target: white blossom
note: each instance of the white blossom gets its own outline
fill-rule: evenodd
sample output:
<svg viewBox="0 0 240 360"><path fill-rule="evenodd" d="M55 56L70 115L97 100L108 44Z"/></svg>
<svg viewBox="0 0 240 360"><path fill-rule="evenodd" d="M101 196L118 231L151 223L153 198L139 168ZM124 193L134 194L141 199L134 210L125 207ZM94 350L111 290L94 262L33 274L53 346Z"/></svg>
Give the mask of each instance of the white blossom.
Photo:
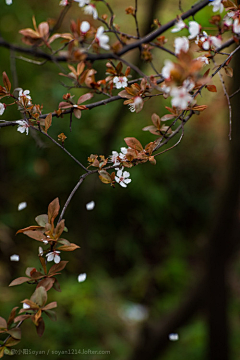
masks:
<svg viewBox="0 0 240 360"><path fill-rule="evenodd" d="M48 244L48 240L42 240L42 241L46 246Z"/></svg>
<svg viewBox="0 0 240 360"><path fill-rule="evenodd" d="M202 48L207 51L208 50L213 46L213 47L217 48L221 46L221 39L215 36L209 36L204 30L203 32L203 36L200 37L200 40L198 36L195 42L198 43L199 39L202 43Z"/></svg>
<svg viewBox="0 0 240 360"><path fill-rule="evenodd" d="M119 158L118 160L119 156L119 153L116 151L112 151L112 155L110 157L110 161L113 162L113 165L116 166L120 165Z"/></svg>
<svg viewBox="0 0 240 360"><path fill-rule="evenodd" d="M190 21L189 24L189 30L190 36L189 34L188 39L190 39L190 40L194 38L199 34L200 30L200 25L195 21Z"/></svg>
<svg viewBox="0 0 240 360"><path fill-rule="evenodd" d="M211 1L211 3L207 4L211 6L212 4L213 8L213 12L221 11L219 12L221 13L223 11L224 7L222 3L221 4L221 0L213 0L215 1Z"/></svg>
<svg viewBox="0 0 240 360"><path fill-rule="evenodd" d="M12 0L6 0L6 4L9 5L13 4L12 3Z"/></svg>
<svg viewBox="0 0 240 360"><path fill-rule="evenodd" d="M196 58L196 60L199 60L205 63L205 64L209 64L209 60L208 57L204 56L199 56L201 57Z"/></svg>
<svg viewBox="0 0 240 360"><path fill-rule="evenodd" d="M84 21L81 23L80 30L83 34L87 33L90 28L90 26L89 22L85 21Z"/></svg>
<svg viewBox="0 0 240 360"><path fill-rule="evenodd" d="M173 33L177 32L181 30L186 27L186 26L182 19L180 18L175 24L175 25L171 31Z"/></svg>
<svg viewBox="0 0 240 360"><path fill-rule="evenodd" d="M39 247L38 252L39 255L42 256L43 256L43 251L42 247Z"/></svg>
<svg viewBox="0 0 240 360"><path fill-rule="evenodd" d="M88 4L90 5L85 6L83 10L85 14L90 15L92 15L95 20L98 18L98 13L96 9L96 6L92 4Z"/></svg>
<svg viewBox="0 0 240 360"><path fill-rule="evenodd" d="M32 100L30 95L30 91L28 90L24 90L23 92L23 89L20 89L19 91L19 95L18 99L20 102L21 98L21 97L25 97L25 98L29 99L28 105L29 104L31 104L31 100Z"/></svg>
<svg viewBox="0 0 240 360"><path fill-rule="evenodd" d="M15 255L11 255L10 258L11 261L19 261L20 258L19 255L13 254Z"/></svg>
<svg viewBox="0 0 240 360"><path fill-rule="evenodd" d="M114 83L117 89L123 88L127 87L128 83L128 80L126 76L120 77L122 76L117 77L119 76L115 76L113 79L113 83Z"/></svg>
<svg viewBox="0 0 240 360"><path fill-rule="evenodd" d="M29 129L29 123L28 125L27 121L23 120L18 120L15 122L19 124L19 125L17 129L17 132L18 130L21 134L22 133L26 132L26 135L28 135Z"/></svg>
<svg viewBox="0 0 240 360"><path fill-rule="evenodd" d="M18 204L18 211L20 211L26 208L27 207L27 203L26 202L22 202Z"/></svg>
<svg viewBox="0 0 240 360"><path fill-rule="evenodd" d="M74 0L74 1L79 3L79 7L82 7L89 4L90 2L90 0Z"/></svg>
<svg viewBox="0 0 240 360"><path fill-rule="evenodd" d="M59 263L61 259L59 255L57 255L61 252L59 251L55 250L51 252L50 252L46 255L47 259L48 262L53 261L57 264L58 263Z"/></svg>
<svg viewBox="0 0 240 360"><path fill-rule="evenodd" d="M142 96L136 96L133 101L133 102L129 104L129 108L131 112L135 112L135 110L137 114L138 113L142 110L143 106L143 101L141 97Z"/></svg>
<svg viewBox="0 0 240 360"><path fill-rule="evenodd" d="M117 174L115 177L116 182L118 183L123 187L127 187L127 183L128 185L131 181L131 179L128 179L130 175L130 173L126 171L120 170L119 171L118 169Z"/></svg>
<svg viewBox="0 0 240 360"><path fill-rule="evenodd" d="M60 6L64 6L68 5L68 0L61 0L59 4Z"/></svg>
<svg viewBox="0 0 240 360"><path fill-rule="evenodd" d="M0 103L0 116L3 115L4 111L5 111L5 107L3 103Z"/></svg>
<svg viewBox="0 0 240 360"><path fill-rule="evenodd" d="M78 282L84 282L85 281L87 276L86 273L81 273L83 274L79 274L78 277Z"/></svg>
<svg viewBox="0 0 240 360"><path fill-rule="evenodd" d="M233 23L233 32L237 34L239 34L240 32L240 25L239 18L236 18Z"/></svg>
<svg viewBox="0 0 240 360"><path fill-rule="evenodd" d="M173 333L169 334L169 340L173 341L177 341L179 339L179 335L176 333Z"/></svg>
<svg viewBox="0 0 240 360"><path fill-rule="evenodd" d="M172 97L171 101L172 105L173 106L177 107L183 110L187 108L188 104L192 101L192 97L189 93L187 88L184 86L180 87L173 87L170 93L170 94Z"/></svg>
<svg viewBox="0 0 240 360"><path fill-rule="evenodd" d="M105 27L101 26L97 29L97 32L95 36L95 40L99 45L102 48L106 50L109 50L110 48L110 46L106 43L109 42L109 38L108 36L104 34L104 28Z"/></svg>
<svg viewBox="0 0 240 360"><path fill-rule="evenodd" d="M86 204L86 209L89 210L93 210L95 206L95 202L93 201L90 202Z"/></svg>
<svg viewBox="0 0 240 360"><path fill-rule="evenodd" d="M25 303L23 303L23 309L29 309L30 307L31 306Z"/></svg>
<svg viewBox="0 0 240 360"><path fill-rule="evenodd" d="M162 76L166 79L170 78L171 72L174 68L174 64L173 62L169 60L165 60L164 64L165 64L163 68L162 69L162 73L161 71Z"/></svg>
<svg viewBox="0 0 240 360"><path fill-rule="evenodd" d="M186 52L189 50L189 41L186 36L182 37L175 38L174 42L175 52L176 55L180 53L181 51Z"/></svg>

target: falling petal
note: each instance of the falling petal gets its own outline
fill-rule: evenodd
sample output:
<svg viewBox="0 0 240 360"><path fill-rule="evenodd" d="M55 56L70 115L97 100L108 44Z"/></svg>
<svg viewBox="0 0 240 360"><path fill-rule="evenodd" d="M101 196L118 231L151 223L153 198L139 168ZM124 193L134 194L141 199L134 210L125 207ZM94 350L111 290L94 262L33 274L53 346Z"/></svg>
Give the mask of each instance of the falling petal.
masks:
<svg viewBox="0 0 240 360"><path fill-rule="evenodd" d="M26 202L22 202L20 203L19 203L18 207L18 211L20 211L26 208L27 207L27 203Z"/></svg>
<svg viewBox="0 0 240 360"><path fill-rule="evenodd" d="M90 202L86 204L86 209L89 210L93 210L95 206L95 202L93 201Z"/></svg>
<svg viewBox="0 0 240 360"><path fill-rule="evenodd" d="M10 256L10 260L13 261L19 261L20 258L19 255L13 254L15 255Z"/></svg>
<svg viewBox="0 0 240 360"><path fill-rule="evenodd" d="M87 276L86 273L83 273L79 275L78 278L78 282L84 282L85 281Z"/></svg>

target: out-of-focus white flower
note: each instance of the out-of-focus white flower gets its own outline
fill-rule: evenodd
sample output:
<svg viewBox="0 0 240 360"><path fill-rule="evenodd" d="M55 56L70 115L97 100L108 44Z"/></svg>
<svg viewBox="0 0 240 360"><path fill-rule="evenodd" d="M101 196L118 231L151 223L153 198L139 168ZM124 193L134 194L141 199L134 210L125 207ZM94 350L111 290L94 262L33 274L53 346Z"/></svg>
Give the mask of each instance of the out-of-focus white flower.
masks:
<svg viewBox="0 0 240 360"><path fill-rule="evenodd" d="M176 333L173 333L169 334L169 340L174 341L180 340L179 339L179 335Z"/></svg>
<svg viewBox="0 0 240 360"><path fill-rule="evenodd" d="M171 70L175 69L174 68L174 64L173 62L169 60L165 60L164 64L165 64L163 68L162 69L162 73L161 71L162 76L166 79L170 78Z"/></svg>
<svg viewBox="0 0 240 360"><path fill-rule="evenodd" d="M183 86L184 87L188 90L189 93L195 86L195 83L190 79L186 79L185 81L184 79Z"/></svg>
<svg viewBox="0 0 240 360"><path fill-rule="evenodd" d="M31 104L31 100L32 100L30 95L30 91L28 90L23 91L23 89L20 89L19 91L19 95L18 99L20 102L22 97L23 99L23 97L28 99L28 101L29 99L28 104Z"/></svg>
<svg viewBox="0 0 240 360"><path fill-rule="evenodd" d="M4 111L5 111L5 107L3 103L0 103L0 116L3 115Z"/></svg>
<svg viewBox="0 0 240 360"><path fill-rule="evenodd" d="M221 11L219 12L221 13L223 11L224 7L222 3L221 4L221 0L213 0L215 1L211 1L208 5L213 6L213 12Z"/></svg>
<svg viewBox="0 0 240 360"><path fill-rule="evenodd" d="M84 20L81 24L80 29L81 33L85 34L86 33L87 33L90 28L90 26L89 22L85 21Z"/></svg>
<svg viewBox="0 0 240 360"><path fill-rule="evenodd" d="M186 26L182 19L181 18L174 24L176 25L172 28L171 32L174 33L179 31L186 27Z"/></svg>
<svg viewBox="0 0 240 360"><path fill-rule="evenodd" d="M95 20L98 18L98 13L96 9L96 6L92 4L88 4L90 5L85 6L83 10L85 14L90 15L92 15Z"/></svg>
<svg viewBox="0 0 240 360"><path fill-rule="evenodd" d="M39 247L38 252L40 256L43 256L43 251L42 247Z"/></svg>
<svg viewBox="0 0 240 360"><path fill-rule="evenodd" d="M183 110L187 108L188 104L192 101L192 97L189 93L187 88L184 86L180 87L173 87L171 90L170 94L172 97L171 101L172 105L173 106L177 107Z"/></svg>
<svg viewBox="0 0 240 360"><path fill-rule="evenodd" d="M128 185L131 181L131 179L128 179L130 175L130 173L126 171L120 170L119 171L118 169L117 174L115 177L116 182L118 183L123 187L127 187L127 183Z"/></svg>
<svg viewBox="0 0 240 360"><path fill-rule="evenodd" d="M78 277L78 282L84 282L85 281L87 276L86 273L81 273L83 274L79 274Z"/></svg>
<svg viewBox="0 0 240 360"><path fill-rule="evenodd" d="M23 309L29 309L30 307L31 306L25 303L23 303Z"/></svg>
<svg viewBox="0 0 240 360"><path fill-rule="evenodd" d="M97 32L95 36L95 40L99 45L102 48L109 51L110 47L107 43L109 42L109 38L108 36L104 34L104 28L105 27L101 26L97 29Z"/></svg>
<svg viewBox="0 0 240 360"><path fill-rule="evenodd" d="M195 21L190 21L189 24L189 30L190 36L189 34L188 39L190 39L190 40L194 38L199 34L200 30L200 25Z"/></svg>
<svg viewBox="0 0 240 360"><path fill-rule="evenodd" d="M196 58L196 60L199 60L205 63L205 64L209 64L209 60L208 57L204 56L199 56L201 57Z"/></svg>
<svg viewBox="0 0 240 360"><path fill-rule="evenodd" d="M209 36L204 30L203 32L203 36L200 37L200 40L198 37L195 42L198 43L199 39L202 43L202 48L207 51L208 50L213 46L213 47L217 48L221 46L221 39L215 36Z"/></svg>
<svg viewBox="0 0 240 360"><path fill-rule="evenodd" d="M119 309L119 314L122 319L126 321L130 321L139 322L146 320L149 316L149 312L147 307L143 305L135 303L132 303L124 305Z"/></svg>
<svg viewBox="0 0 240 360"><path fill-rule="evenodd" d="M48 262L53 261L57 264L58 263L59 263L61 259L59 255L57 255L61 252L56 250L55 250L53 251L48 253L46 256Z"/></svg>
<svg viewBox="0 0 240 360"><path fill-rule="evenodd" d="M19 125L17 129L17 132L18 130L21 134L22 133L26 132L26 135L28 135L29 129L29 123L28 125L27 121L23 120L18 120L15 122L19 124Z"/></svg>
<svg viewBox="0 0 240 360"><path fill-rule="evenodd" d="M239 34L240 32L240 25L239 18L236 18L233 23L233 32L237 34Z"/></svg>
<svg viewBox="0 0 240 360"><path fill-rule="evenodd" d="M19 255L15 254L13 255L11 255L10 258L11 261L19 261L20 258Z"/></svg>
<svg viewBox="0 0 240 360"><path fill-rule="evenodd" d="M178 55L181 51L186 52L189 50L189 40L185 36L183 37L179 37L174 40L175 54Z"/></svg>
<svg viewBox="0 0 240 360"><path fill-rule="evenodd" d="M143 106L143 102L144 103L142 98L140 97L142 96L136 96L133 101L133 102L129 104L129 108L131 112L135 112L135 110L137 114L138 113L142 110Z"/></svg>
<svg viewBox="0 0 240 360"><path fill-rule="evenodd" d="M68 0L61 0L59 4L60 6L64 6L68 5Z"/></svg>
<svg viewBox="0 0 240 360"><path fill-rule="evenodd" d="M44 240L42 241L46 246L48 244L48 240Z"/></svg>
<svg viewBox="0 0 240 360"><path fill-rule="evenodd" d="M79 3L79 7L82 7L89 4L90 2L90 0L74 0L74 1Z"/></svg>
<svg viewBox="0 0 240 360"><path fill-rule="evenodd" d="M95 202L93 201L90 202L86 204L86 209L89 210L93 210L95 206Z"/></svg>
<svg viewBox="0 0 240 360"><path fill-rule="evenodd" d="M13 4L12 3L12 0L6 0L6 4L9 5Z"/></svg>
<svg viewBox="0 0 240 360"><path fill-rule="evenodd" d="M20 211L26 208L27 207L27 203L26 202L22 202L18 204L18 211Z"/></svg>
<svg viewBox="0 0 240 360"><path fill-rule="evenodd" d="M127 87L128 83L128 80L126 76L120 77L122 76L117 77L119 76L115 76L113 79L113 83L114 83L117 89L123 88Z"/></svg>

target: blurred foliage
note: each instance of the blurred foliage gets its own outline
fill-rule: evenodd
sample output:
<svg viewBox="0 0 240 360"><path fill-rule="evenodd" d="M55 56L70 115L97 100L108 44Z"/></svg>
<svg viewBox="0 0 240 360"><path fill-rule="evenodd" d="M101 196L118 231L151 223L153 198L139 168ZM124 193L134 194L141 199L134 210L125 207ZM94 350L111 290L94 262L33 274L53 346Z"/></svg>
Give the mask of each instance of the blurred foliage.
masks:
<svg viewBox="0 0 240 360"><path fill-rule="evenodd" d="M70 261L59 280L63 292L49 291L49 301L58 301L56 324L46 318L46 330L40 341L31 322L22 325L23 339L17 348L41 351L75 349L110 350L112 355L102 356L86 355L87 359L105 358L123 360L127 358L133 349L141 324L141 319L128 319L122 315L125 306L143 305L152 319L160 318L178 305L200 276L201 272L202 253L217 204L217 199L224 175L227 147L227 126L224 111L223 95L220 90L216 95L207 94L213 104L200 116L195 116L186 127L183 141L178 147L158 158L156 167L149 164L130 169L132 182L126 190L118 186L114 189L102 184L97 177L91 176L80 187L65 214L66 224L69 230L66 238L82 247L73 253L64 253L64 260ZM47 139L32 132L28 137L17 132L15 128L5 128L0 131L0 259L0 300L1 316L7 317L11 309L33 293L28 284L8 289L8 284L18 276L24 276L26 266L37 266L38 243L21 234L14 236L18 229L34 224L34 217L46 212L49 202L58 196L62 207L82 171L69 157ZM166 102L157 100L146 103L143 111L136 115L125 110L122 116L122 101L88 111L84 111L81 120L74 119L71 133L69 129L69 116L54 120L49 134L56 139L58 134L62 132L67 136L65 147L85 165L90 154L101 154L107 149L105 156L125 145L122 138L135 135L143 144L153 140L154 136L140 130L151 123L150 115L153 110L160 115L164 115ZM54 64L47 63L40 66L14 58L15 54L1 48L0 72L6 71L12 80L15 61L17 77L15 85L30 90L33 101L44 105L43 112L54 111L66 90L61 84L64 80L57 74L62 71ZM19 29L32 26L31 16L35 15L38 23L49 18L56 18L60 12L59 0L43 1L13 1L13 6L1 5L0 34L8 41L20 43ZM163 360L204 359L206 332L203 316L198 316L183 329L171 329L179 334L179 341L170 343ZM163 24L178 14L178 1L169 1L164 3L156 15ZM127 31L134 30L134 24L126 21L123 4L133 5L133 1L120 1L112 4L117 14L116 21ZM230 308L235 330L235 337L239 337L239 320L235 317L239 310L239 292ZM68 31L69 19L86 18L77 6L67 16L61 28L61 32ZM208 26L209 9L205 9L195 17L204 26ZM11 107L4 115L6 120L20 119L18 112ZM116 124L117 130L111 132L110 143L104 143L105 136L112 123ZM140 25L147 10L147 2L140 1ZM87 272L87 281L79 284L76 277L83 272ZM93 211L86 211L85 204L92 200L97 204ZM10 262L9 257L14 253L20 254L20 263ZM22 201L27 201L27 208L18 213L17 206ZM105 72L104 63L95 64L100 74ZM161 54L157 62L160 70L166 55ZM218 103L218 119L215 118L214 101ZM51 355L52 358L67 359L68 355ZM181 1L185 10L193 3ZM28 355L27 360L35 359L35 355ZM80 90L72 90L79 96ZM67 67L64 63L58 67Z"/></svg>

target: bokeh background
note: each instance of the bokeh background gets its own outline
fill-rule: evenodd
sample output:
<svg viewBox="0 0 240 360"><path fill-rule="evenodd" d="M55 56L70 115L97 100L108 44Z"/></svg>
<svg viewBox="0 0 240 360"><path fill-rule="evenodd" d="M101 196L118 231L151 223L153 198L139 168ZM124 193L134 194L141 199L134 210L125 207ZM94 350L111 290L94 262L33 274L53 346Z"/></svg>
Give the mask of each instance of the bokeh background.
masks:
<svg viewBox="0 0 240 360"><path fill-rule="evenodd" d="M238 236L239 148L239 129L235 128L237 121L238 95L233 98L233 141L228 140L228 111L225 98L218 79L213 80L219 91L215 94L203 92L200 103L210 105L201 115L193 117L185 128L183 140L179 146L159 157L156 166L147 164L130 169L132 183L125 189L117 185L115 189L101 183L96 175L88 178L79 188L65 214L66 224L69 231L65 238L81 246L75 252L63 254L62 258L70 262L58 278L63 292L49 291L49 301L58 301L57 323L46 318L46 331L40 340L31 322L22 324L23 338L16 349L27 349L28 353L14 356L20 359L34 359L33 351L50 351L49 358L112 359L116 360L135 359L193 360L212 359L239 359L240 321L239 317L240 299L240 255L237 245ZM8 284L16 277L23 276L27 266L39 267L37 256L39 243L21 234L14 236L18 229L35 224L35 216L46 213L48 204L58 196L62 207L82 172L75 162L46 138L31 132L29 136L17 132L15 127L0 129L0 315L6 318L14 306L21 306L20 301L31 296L32 290L29 284L9 288ZM119 102L84 112L81 119L74 119L71 133L69 129L69 116L54 120L49 133L55 140L62 131L67 137L66 148L85 165L90 154L110 155L112 150L119 151L125 137L134 136L144 144L154 140L154 136L141 130L145 126L150 125L152 111L162 116L167 113L165 107L170 102L159 98L146 103L142 112L133 114ZM43 113L55 110L67 89L63 84L70 85L67 79L58 75L67 65L46 63L38 66L25 60L28 56L1 47L0 72L6 71L16 87L29 89L34 103L43 104ZM56 19L60 13L59 1L13 0L13 5L8 6L1 0L0 34L6 41L21 45L20 29L33 26L31 18L35 15L37 22ZM139 1L138 15L141 36L152 30L153 18L165 23L179 14L178 1ZM127 6L134 6L134 0L109 1L116 14L115 21L123 31L135 34L134 21L124 10ZM69 20L89 20L94 26L99 26L75 4L64 19L60 32L69 32ZM53 355L51 351L63 351L67 349L109 351L109 355ZM213 9L208 7L194 17L210 32L209 20ZM148 73L152 72L136 51L126 57ZM155 65L160 72L167 54L153 51ZM21 117L14 107L9 107L2 118L6 120L16 120ZM94 63L98 79L105 77L105 62ZM230 93L237 89L237 66L235 82L226 80ZM87 273L86 282L78 283L77 278L80 273ZM96 205L93 211L86 211L86 204L93 200ZM172 35L169 30L165 35L168 39L167 47L172 48ZM185 11L195 2L182 0L182 6ZM27 208L19 212L17 208L21 201L27 201ZM179 341L169 341L169 333L178 333ZM10 261L11 254L19 254L20 262ZM97 5L100 14L107 12L100 1ZM72 93L79 97L83 92L72 88Z"/></svg>

